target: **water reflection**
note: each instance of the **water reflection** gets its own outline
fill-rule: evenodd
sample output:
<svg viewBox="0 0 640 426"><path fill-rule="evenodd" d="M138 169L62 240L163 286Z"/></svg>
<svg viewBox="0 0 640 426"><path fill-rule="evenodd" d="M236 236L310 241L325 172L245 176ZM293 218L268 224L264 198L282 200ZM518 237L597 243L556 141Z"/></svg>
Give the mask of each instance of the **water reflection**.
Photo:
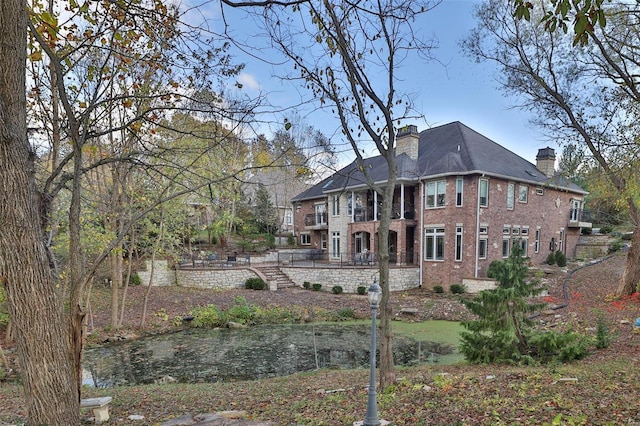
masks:
<svg viewBox="0 0 640 426"><path fill-rule="evenodd" d="M239 330L212 330L192 329L175 334L158 336L125 343L85 350L84 359L84 383L96 387L108 387L122 385L147 384L165 380L176 381L181 383L212 382L224 380L247 380L287 375L319 368L340 368L349 369L369 366L369 355L370 329L365 325L343 324L303 325L268 325ZM414 363L447 361L447 356L456 352L452 345L431 342L420 342L408 337L394 336L394 355L396 364L405 365Z"/></svg>

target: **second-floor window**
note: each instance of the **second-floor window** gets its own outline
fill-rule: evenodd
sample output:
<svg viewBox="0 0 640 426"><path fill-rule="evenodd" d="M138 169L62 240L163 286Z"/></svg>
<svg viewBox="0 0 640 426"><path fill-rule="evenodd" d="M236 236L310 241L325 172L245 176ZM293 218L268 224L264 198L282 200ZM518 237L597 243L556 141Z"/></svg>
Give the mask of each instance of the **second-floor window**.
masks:
<svg viewBox="0 0 640 426"><path fill-rule="evenodd" d="M489 184L489 181L486 179L480 179L479 184L479 203L480 207L488 207Z"/></svg>
<svg viewBox="0 0 640 426"><path fill-rule="evenodd" d="M293 212L291 209L287 209L284 214L284 224L287 225L292 225L293 223Z"/></svg>
<svg viewBox="0 0 640 426"><path fill-rule="evenodd" d="M426 183L425 187L426 191L425 207L428 208L444 207L446 200L445 194L446 194L446 180L441 180L439 181L434 181Z"/></svg>
<svg viewBox="0 0 640 426"><path fill-rule="evenodd" d="M527 203L528 199L528 186L526 185L519 185L519 189L518 200L521 203Z"/></svg>
<svg viewBox="0 0 640 426"><path fill-rule="evenodd" d="M317 225L321 224L325 224L327 223L326 218L326 206L323 202L323 204L316 204L315 207L315 222Z"/></svg>
<svg viewBox="0 0 640 426"><path fill-rule="evenodd" d="M335 216L339 216L340 214L340 195L335 195L333 196L332 209L332 215Z"/></svg>
<svg viewBox="0 0 640 426"><path fill-rule="evenodd" d="M463 187L464 181L462 177L458 177L456 180L456 206L459 207L463 206Z"/></svg>
<svg viewBox="0 0 640 426"><path fill-rule="evenodd" d="M507 186L507 205L506 205L508 210L513 210L514 208L515 192L515 184L513 183L508 183Z"/></svg>

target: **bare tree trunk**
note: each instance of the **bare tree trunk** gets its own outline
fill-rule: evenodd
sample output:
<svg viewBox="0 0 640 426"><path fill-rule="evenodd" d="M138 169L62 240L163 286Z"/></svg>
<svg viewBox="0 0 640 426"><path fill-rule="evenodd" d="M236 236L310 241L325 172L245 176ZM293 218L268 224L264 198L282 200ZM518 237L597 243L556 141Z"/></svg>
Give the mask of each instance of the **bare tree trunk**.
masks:
<svg viewBox="0 0 640 426"><path fill-rule="evenodd" d="M393 354L393 333L391 322L393 315L389 282L389 232L393 195L396 178L394 158L391 158L388 162L390 171L388 180L384 191L380 225L378 229L379 241L378 254L379 252L379 264L380 284L383 295L380 307L380 332L381 336L380 343L380 388L383 389L396 382ZM394 155L393 150L390 155Z"/></svg>
<svg viewBox="0 0 640 426"><path fill-rule="evenodd" d="M131 230L131 241L129 245L128 255L127 274L124 284L121 303L120 304L120 316L118 320L118 326L122 327L124 319L125 313L125 308L127 293L132 273L133 251L133 247L135 247L135 231Z"/></svg>
<svg viewBox="0 0 640 426"><path fill-rule="evenodd" d="M153 246L152 251L151 263L149 280L145 294L144 299L143 306L143 310L140 323L141 330L145 325L148 302L149 297L152 286L155 270L155 260L157 252L161 246L164 236L164 229L163 212L161 211L160 227L160 231L156 240Z"/></svg>
<svg viewBox="0 0 640 426"><path fill-rule="evenodd" d="M28 414L28 425L76 425L80 423L78 389L74 382L73 370L69 354L69 332L49 267L41 222L44 212L39 209L45 207L38 198L34 175L35 154L27 141L25 83L27 6L23 0L3 0L0 5L0 112L0 221L2 228L0 235L0 283L5 287L10 317L15 326L15 340Z"/></svg>
<svg viewBox="0 0 640 426"><path fill-rule="evenodd" d="M111 251L109 255L110 263L111 287L111 324L113 328L118 328L118 317L119 289L122 285L122 246L120 243L115 249Z"/></svg>
<svg viewBox="0 0 640 426"><path fill-rule="evenodd" d="M628 197L627 202L629 206L629 214L631 221L634 225L631 246L628 252L624 272L616 292L616 296L620 297L630 295L638 290L640 283L640 213L633 199Z"/></svg>

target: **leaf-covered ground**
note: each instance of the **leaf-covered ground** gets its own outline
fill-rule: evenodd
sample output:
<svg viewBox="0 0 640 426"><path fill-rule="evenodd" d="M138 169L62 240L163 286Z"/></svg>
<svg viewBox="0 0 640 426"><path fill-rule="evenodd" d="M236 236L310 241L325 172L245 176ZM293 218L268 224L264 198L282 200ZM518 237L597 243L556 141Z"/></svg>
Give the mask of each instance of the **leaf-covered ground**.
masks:
<svg viewBox="0 0 640 426"><path fill-rule="evenodd" d="M453 366L427 366L397 369L398 383L377 395L380 416L395 425L534 425L551 424L582 425L640 425L640 334L633 333L633 321L640 316L640 301L634 297L618 300L611 298L624 268L625 256L616 256L606 261L577 271L567 283L568 306L548 312L537 320L545 327L569 327L586 334L594 334L598 316L603 316L614 340L608 349L594 350L586 360L566 365L550 365L539 367L457 365ZM365 416L367 398L368 370L346 371L327 370L280 378L250 382L183 385L171 384L102 389L85 389L83 397L109 395L113 397L110 424L158 424L186 414L207 413L226 410L246 410L250 419L270 420L277 425L349 425ZM306 309L319 308L329 312L349 307L362 317L370 315L365 297L295 290L273 292L238 290L221 292L168 288L153 288L148 316L152 331L160 331L168 328L174 315L185 315L191 307L211 303L224 307L232 303L235 296L242 295L252 304ZM398 316L402 320L439 319L457 319L467 315L453 297L445 295L437 297L424 289L394 295L394 308L397 313L402 306L419 308L417 316ZM94 289L91 308L95 341L132 332L139 321L142 287L129 290L125 331L104 333L109 320L107 289ZM0 387L0 424L11 424L24 420L25 411L20 386L4 382ZM566 271L553 266L542 273L544 283L550 289L546 300L552 305L564 304L563 285ZM128 420L131 414L144 416L144 420Z"/></svg>

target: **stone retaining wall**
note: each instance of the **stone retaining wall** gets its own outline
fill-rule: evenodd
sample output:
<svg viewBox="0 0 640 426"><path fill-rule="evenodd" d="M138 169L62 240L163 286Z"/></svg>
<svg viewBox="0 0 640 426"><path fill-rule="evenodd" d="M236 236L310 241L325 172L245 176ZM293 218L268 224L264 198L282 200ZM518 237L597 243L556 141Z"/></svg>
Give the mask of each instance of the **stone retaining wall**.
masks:
<svg viewBox="0 0 640 426"><path fill-rule="evenodd" d="M465 293L477 293L484 290L496 289L497 285L496 281L491 279L473 278L466 278L462 280L462 283L465 288Z"/></svg>
<svg viewBox="0 0 640 426"><path fill-rule="evenodd" d="M170 269L166 260L156 260L154 263L154 274L152 286L171 286L176 284L176 276L175 271ZM146 270L136 271L141 280L143 286L148 286L150 277L152 262L150 261L146 261Z"/></svg>
<svg viewBox="0 0 640 426"><path fill-rule="evenodd" d="M581 259L592 259L601 257L607 255L611 243L613 242L614 238L608 235L581 235L576 246L576 258Z"/></svg>
<svg viewBox="0 0 640 426"><path fill-rule="evenodd" d="M321 291L330 291L335 286L341 286L344 293L357 293L357 287L362 286L368 288L373 282L374 278L378 279L379 275L377 269L323 268L305 268L281 267L281 271L287 275L293 282L302 287L305 281L312 283L318 283L322 285ZM418 287L419 283L419 268L399 268L390 270L389 282L391 291L405 290Z"/></svg>
<svg viewBox="0 0 640 426"><path fill-rule="evenodd" d="M221 269L184 269L175 271L176 275L176 281L178 286L199 288L244 288L245 282L248 278L256 278L257 274L248 268L236 267L238 268Z"/></svg>

